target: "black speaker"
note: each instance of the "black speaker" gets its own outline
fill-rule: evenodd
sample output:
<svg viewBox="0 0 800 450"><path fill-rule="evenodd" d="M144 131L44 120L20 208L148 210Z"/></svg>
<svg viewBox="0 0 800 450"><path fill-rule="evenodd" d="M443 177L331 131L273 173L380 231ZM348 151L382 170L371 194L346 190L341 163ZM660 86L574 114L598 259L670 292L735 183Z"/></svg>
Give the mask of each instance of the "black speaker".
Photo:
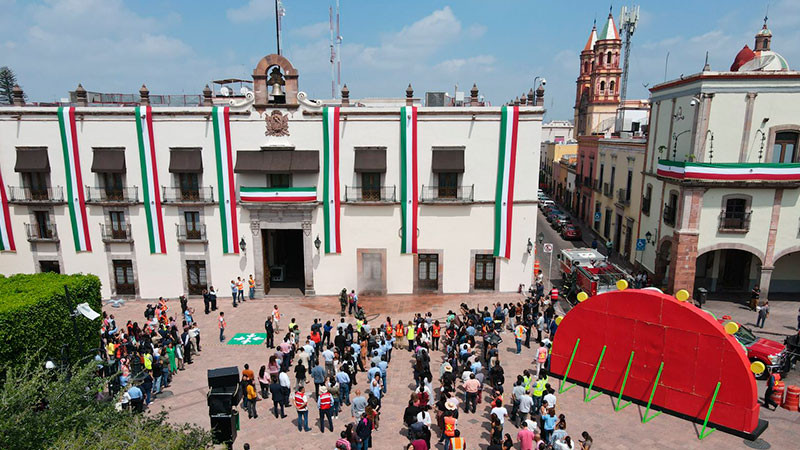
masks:
<svg viewBox="0 0 800 450"><path fill-rule="evenodd" d="M212 436L212 440L214 444L233 443L237 437L236 422L236 416L233 414L219 414L210 416Z"/></svg>
<svg viewBox="0 0 800 450"><path fill-rule="evenodd" d="M238 385L239 381L239 374L238 367L232 366L234 367L226 367L208 370L208 384L209 388L226 387L233 387Z"/></svg>
<svg viewBox="0 0 800 450"><path fill-rule="evenodd" d="M240 397L240 391L237 385L233 387L216 387L211 389L207 396L207 400L209 408L209 415L227 414L231 414L233 406L239 403Z"/></svg>

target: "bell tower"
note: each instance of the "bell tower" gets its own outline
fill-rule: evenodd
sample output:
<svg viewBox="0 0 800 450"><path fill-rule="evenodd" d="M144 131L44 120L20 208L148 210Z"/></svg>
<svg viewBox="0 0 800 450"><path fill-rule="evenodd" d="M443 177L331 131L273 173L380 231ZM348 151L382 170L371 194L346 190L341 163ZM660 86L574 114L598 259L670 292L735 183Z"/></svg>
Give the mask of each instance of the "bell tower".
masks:
<svg viewBox="0 0 800 450"><path fill-rule="evenodd" d="M768 29L767 24L768 17L764 16L764 23L762 28L755 36L755 44L754 51L770 51L770 46L772 35L770 30Z"/></svg>
<svg viewBox="0 0 800 450"><path fill-rule="evenodd" d="M613 15L609 13L607 20L597 39L594 50L595 56L595 69L592 75L592 99L594 104L612 104L616 107L620 101L619 93L621 73L620 62L622 43L618 30L614 22Z"/></svg>
<svg viewBox="0 0 800 450"><path fill-rule="evenodd" d="M579 76L576 82L576 95L574 109L574 122L576 129L576 135L581 135L586 134L587 128L587 122L588 104L591 99L591 78L594 68L594 47L597 40L597 35L596 24L594 24L586 44L580 55L580 65Z"/></svg>

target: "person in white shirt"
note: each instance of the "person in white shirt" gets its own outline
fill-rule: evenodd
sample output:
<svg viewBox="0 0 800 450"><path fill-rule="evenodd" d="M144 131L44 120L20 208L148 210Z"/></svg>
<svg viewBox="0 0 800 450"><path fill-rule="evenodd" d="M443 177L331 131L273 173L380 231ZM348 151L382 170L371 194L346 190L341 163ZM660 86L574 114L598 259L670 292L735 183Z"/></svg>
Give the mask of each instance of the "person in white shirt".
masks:
<svg viewBox="0 0 800 450"><path fill-rule="evenodd" d="M422 423L427 426L430 427L430 426L432 422L430 414L428 411L429 407L428 406L424 406L422 411L420 411L417 415L417 421Z"/></svg>
<svg viewBox="0 0 800 450"><path fill-rule="evenodd" d="M499 420L501 425L504 425L505 418L508 414L507 409L503 405L501 400L497 400L497 406L491 410L490 415L495 414Z"/></svg>
<svg viewBox="0 0 800 450"><path fill-rule="evenodd" d="M556 404L556 397L553 393L553 391L548 391L548 393L543 397L543 401L547 403L549 408L555 408Z"/></svg>
<svg viewBox="0 0 800 450"><path fill-rule="evenodd" d="M284 393L285 401L285 406L289 406L289 400L291 389L291 382L289 376L284 370L279 373L279 383L281 386Z"/></svg>

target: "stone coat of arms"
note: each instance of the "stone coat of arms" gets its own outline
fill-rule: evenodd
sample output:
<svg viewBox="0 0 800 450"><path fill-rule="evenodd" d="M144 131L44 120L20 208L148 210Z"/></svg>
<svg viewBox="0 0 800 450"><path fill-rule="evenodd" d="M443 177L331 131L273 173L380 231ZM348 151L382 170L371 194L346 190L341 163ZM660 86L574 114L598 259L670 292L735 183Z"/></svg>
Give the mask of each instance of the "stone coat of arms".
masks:
<svg viewBox="0 0 800 450"><path fill-rule="evenodd" d="M289 122L289 114L283 114L277 110L273 110L270 114L265 116L266 126L265 136L289 136L289 132L288 128Z"/></svg>

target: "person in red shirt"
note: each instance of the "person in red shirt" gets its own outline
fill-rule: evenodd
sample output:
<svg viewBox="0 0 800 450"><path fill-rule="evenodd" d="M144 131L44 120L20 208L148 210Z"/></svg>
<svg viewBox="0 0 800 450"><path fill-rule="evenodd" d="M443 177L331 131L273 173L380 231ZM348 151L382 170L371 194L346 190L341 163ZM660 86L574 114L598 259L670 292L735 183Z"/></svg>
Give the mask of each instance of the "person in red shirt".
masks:
<svg viewBox="0 0 800 450"><path fill-rule="evenodd" d="M330 427L330 431L333 432L332 411L333 399L326 386L321 386L319 397L317 401L320 414L320 430L323 434L325 430L325 418L327 418Z"/></svg>

